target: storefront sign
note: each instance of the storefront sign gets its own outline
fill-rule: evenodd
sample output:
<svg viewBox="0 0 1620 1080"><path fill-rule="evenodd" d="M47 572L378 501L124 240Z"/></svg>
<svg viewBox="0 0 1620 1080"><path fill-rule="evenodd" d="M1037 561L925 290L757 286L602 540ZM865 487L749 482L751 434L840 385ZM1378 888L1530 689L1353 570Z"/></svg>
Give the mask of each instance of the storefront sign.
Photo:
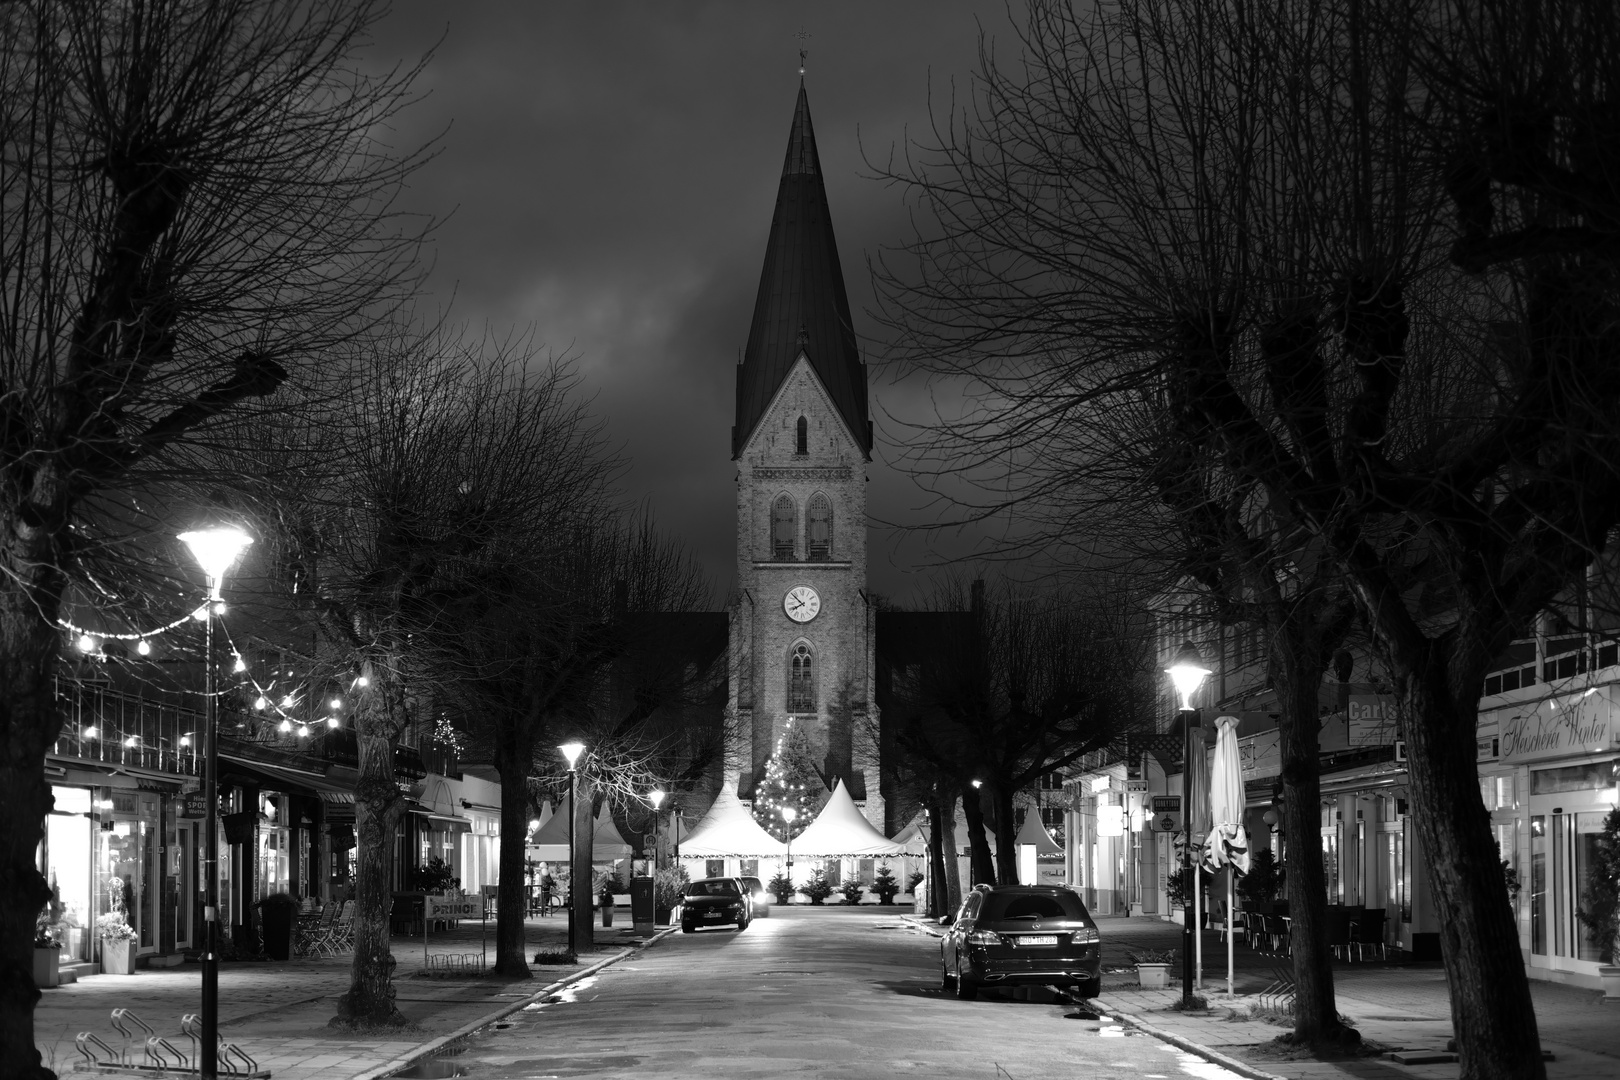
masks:
<svg viewBox="0 0 1620 1080"><path fill-rule="evenodd" d="M481 898L451 898L428 896L424 898L426 919L471 919L484 917Z"/></svg>
<svg viewBox="0 0 1620 1080"><path fill-rule="evenodd" d="M1616 707L1606 686L1542 701L1520 715L1503 716L1499 722L1500 761L1512 763L1590 753L1602 753L1620 746L1620 725L1616 721Z"/></svg>
<svg viewBox="0 0 1620 1080"><path fill-rule="evenodd" d="M1242 774L1245 781L1279 775L1281 771L1280 748L1280 733L1275 729L1239 739L1239 758Z"/></svg>
<svg viewBox="0 0 1620 1080"><path fill-rule="evenodd" d="M1181 796L1154 796L1151 800L1150 817L1151 829L1158 832L1175 832L1181 829Z"/></svg>
<svg viewBox="0 0 1620 1080"><path fill-rule="evenodd" d="M204 819L207 814L207 798L202 792L185 794L180 816L187 819Z"/></svg>

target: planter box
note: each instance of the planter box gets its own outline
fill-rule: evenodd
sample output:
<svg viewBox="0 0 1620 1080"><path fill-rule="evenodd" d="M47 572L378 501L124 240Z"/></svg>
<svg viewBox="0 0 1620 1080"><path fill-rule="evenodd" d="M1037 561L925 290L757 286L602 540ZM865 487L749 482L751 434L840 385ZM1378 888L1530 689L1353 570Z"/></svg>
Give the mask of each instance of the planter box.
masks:
<svg viewBox="0 0 1620 1080"><path fill-rule="evenodd" d="M1141 963L1136 965L1140 987L1144 989L1164 989L1169 987L1169 963Z"/></svg>
<svg viewBox="0 0 1620 1080"><path fill-rule="evenodd" d="M36 986L42 989L60 986L59 961L61 950L56 948L34 948L33 977Z"/></svg>
<svg viewBox="0 0 1620 1080"><path fill-rule="evenodd" d="M1601 965L1598 970L1601 984L1604 994L1603 1001L1607 1003L1620 1003L1620 965Z"/></svg>
<svg viewBox="0 0 1620 1080"><path fill-rule="evenodd" d="M134 940L102 939L102 974L112 974L131 975L135 973L135 954L136 948Z"/></svg>

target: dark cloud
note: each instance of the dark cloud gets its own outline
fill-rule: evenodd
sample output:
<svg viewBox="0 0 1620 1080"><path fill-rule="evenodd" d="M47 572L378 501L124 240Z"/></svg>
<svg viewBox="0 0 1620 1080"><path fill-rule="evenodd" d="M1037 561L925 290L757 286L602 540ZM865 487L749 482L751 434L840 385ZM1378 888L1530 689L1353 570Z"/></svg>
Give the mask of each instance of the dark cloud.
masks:
<svg viewBox="0 0 1620 1080"><path fill-rule="evenodd" d="M878 157L927 125L930 79L937 98L975 64L979 26L1004 33L1005 9L998 3L818 3L803 10L785 4L441 3L400 0L377 30L373 59L414 58L438 43L421 85L429 95L396 123L395 139L409 147L443 130L440 154L414 179L409 207L441 216L430 303L449 304L456 318L496 330L533 325L538 339L575 355L613 434L630 457L627 494L650 501L660 519L692 546L723 591L734 577L734 469L728 457L736 358L746 336L798 83L796 31L810 33L807 86L857 330L870 333L867 256L904 238L907 216L897 191L865 177L860 148ZM907 596L926 548L874 529L870 578L880 593ZM874 516L900 518L922 500L888 464L893 455L881 445L872 469ZM875 396L899 392L877 383Z"/></svg>

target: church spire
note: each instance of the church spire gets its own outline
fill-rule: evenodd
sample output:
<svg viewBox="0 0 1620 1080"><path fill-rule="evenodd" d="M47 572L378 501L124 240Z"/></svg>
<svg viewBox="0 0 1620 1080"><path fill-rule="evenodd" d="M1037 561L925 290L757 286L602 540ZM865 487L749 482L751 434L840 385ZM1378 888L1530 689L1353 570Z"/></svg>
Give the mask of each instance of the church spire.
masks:
<svg viewBox="0 0 1620 1080"><path fill-rule="evenodd" d="M858 352L813 132L806 91L800 86L751 327L742 364L738 369L736 419L732 434L733 458L739 455L801 351L805 354L850 432L869 459L872 445L872 428L868 413L866 375Z"/></svg>

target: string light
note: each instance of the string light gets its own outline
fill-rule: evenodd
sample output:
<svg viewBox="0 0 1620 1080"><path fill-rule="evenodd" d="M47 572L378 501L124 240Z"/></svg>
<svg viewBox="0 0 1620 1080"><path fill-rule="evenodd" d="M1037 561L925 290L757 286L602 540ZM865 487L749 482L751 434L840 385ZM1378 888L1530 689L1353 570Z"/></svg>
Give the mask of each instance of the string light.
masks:
<svg viewBox="0 0 1620 1080"><path fill-rule="evenodd" d="M254 709L261 711L265 709L269 706L269 701L267 697L261 694L256 699L254 703Z"/></svg>
<svg viewBox="0 0 1620 1080"><path fill-rule="evenodd" d="M369 686L369 679L364 675L359 675L355 681L355 685L364 688Z"/></svg>
<svg viewBox="0 0 1620 1080"><path fill-rule="evenodd" d="M99 731L96 725L89 725L84 728L82 732L82 738L88 740L96 740L99 736Z"/></svg>
<svg viewBox="0 0 1620 1080"><path fill-rule="evenodd" d="M307 738L309 735L309 729L307 725L300 724L297 733L300 738Z"/></svg>
<svg viewBox="0 0 1620 1080"><path fill-rule="evenodd" d="M335 716L327 718L328 727L335 729L340 727L341 722L339 718Z"/></svg>
<svg viewBox="0 0 1620 1080"><path fill-rule="evenodd" d="M79 637L77 645L81 652L90 653L97 651L99 647L97 640L88 634L84 634Z"/></svg>
<svg viewBox="0 0 1620 1080"><path fill-rule="evenodd" d="M149 641L141 637L136 647L138 654L142 656L150 655L152 650Z"/></svg>
<svg viewBox="0 0 1620 1080"><path fill-rule="evenodd" d="M334 697L330 703L330 707L334 710L340 709L342 705L341 699Z"/></svg>
<svg viewBox="0 0 1620 1080"><path fill-rule="evenodd" d="M189 733L180 736L179 740L179 744L182 748L190 746L192 741Z"/></svg>
<svg viewBox="0 0 1620 1080"><path fill-rule="evenodd" d="M290 720L284 719L280 722L278 730L284 733L289 733L292 729L292 725Z"/></svg>
<svg viewBox="0 0 1620 1080"><path fill-rule="evenodd" d="M236 653L233 669L234 673L242 673L247 671L247 665L240 653Z"/></svg>
<svg viewBox="0 0 1620 1080"><path fill-rule="evenodd" d="M295 695L290 693L283 697L280 703L280 708L292 708L295 704Z"/></svg>
<svg viewBox="0 0 1620 1080"><path fill-rule="evenodd" d="M208 605L205 603L192 611L190 617L194 620L200 622L204 622L208 619L209 615Z"/></svg>

